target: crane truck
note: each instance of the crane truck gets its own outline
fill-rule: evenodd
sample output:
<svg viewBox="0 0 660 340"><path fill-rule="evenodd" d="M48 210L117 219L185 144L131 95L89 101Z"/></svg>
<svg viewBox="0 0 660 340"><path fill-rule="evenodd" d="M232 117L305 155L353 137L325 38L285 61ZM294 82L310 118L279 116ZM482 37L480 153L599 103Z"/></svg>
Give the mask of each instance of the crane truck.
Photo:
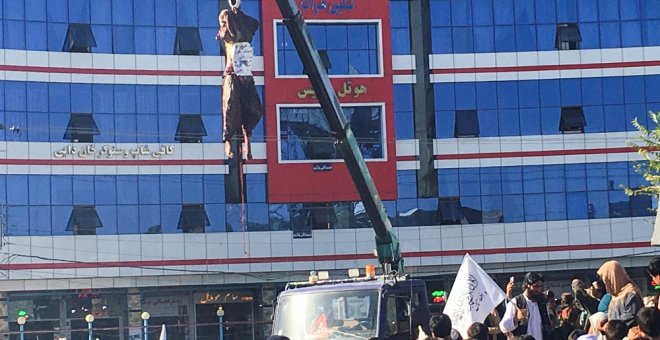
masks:
<svg viewBox="0 0 660 340"><path fill-rule="evenodd" d="M311 273L309 281L289 283L278 296L274 315L272 335L285 335L293 340L326 339L416 339L418 326L422 327L426 333L430 334L428 323L430 316L426 287L422 280L412 278L405 274L398 239L394 233L392 226L349 124L348 124L318 52L315 48L301 12L294 0L276 0L286 26L305 69L335 139L335 143L346 165L375 232L376 252L382 271L382 275L375 275L375 270L368 270L365 276L332 281L320 273Z"/></svg>

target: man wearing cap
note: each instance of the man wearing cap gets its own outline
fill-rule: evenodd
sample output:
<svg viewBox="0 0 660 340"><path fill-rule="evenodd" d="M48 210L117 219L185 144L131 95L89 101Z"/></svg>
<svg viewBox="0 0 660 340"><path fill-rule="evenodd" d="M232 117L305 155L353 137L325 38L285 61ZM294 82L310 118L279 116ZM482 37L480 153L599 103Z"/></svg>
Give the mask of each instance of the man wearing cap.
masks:
<svg viewBox="0 0 660 340"><path fill-rule="evenodd" d="M537 340L551 340L550 336L552 328L547 312L547 309L543 292L544 286L544 277L541 273L530 272L525 275L523 285L523 293L511 299L507 304L505 313L500 324L500 329L505 333L510 332L512 336L525 335L531 335Z"/></svg>

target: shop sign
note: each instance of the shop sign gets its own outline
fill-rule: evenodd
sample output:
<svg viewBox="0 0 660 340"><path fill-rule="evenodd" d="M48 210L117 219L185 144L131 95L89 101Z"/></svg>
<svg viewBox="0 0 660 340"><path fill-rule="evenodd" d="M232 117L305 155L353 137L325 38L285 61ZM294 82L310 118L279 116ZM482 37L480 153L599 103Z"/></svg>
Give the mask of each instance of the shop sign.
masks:
<svg viewBox="0 0 660 340"><path fill-rule="evenodd" d="M92 158L93 159L130 158L135 159L139 156L148 156L154 159L159 159L164 156L172 155L174 151L174 145L162 145L156 150L151 150L149 145L140 145L134 148L126 148L126 149L112 145L103 145L98 148L95 144L89 144L77 147L76 145L70 144L59 150L54 151L53 156L56 158L63 158L71 156L78 159Z"/></svg>
<svg viewBox="0 0 660 340"><path fill-rule="evenodd" d="M253 293L241 291L221 291L219 292L195 293L194 298L195 302L201 304L228 303L249 302L254 300Z"/></svg>

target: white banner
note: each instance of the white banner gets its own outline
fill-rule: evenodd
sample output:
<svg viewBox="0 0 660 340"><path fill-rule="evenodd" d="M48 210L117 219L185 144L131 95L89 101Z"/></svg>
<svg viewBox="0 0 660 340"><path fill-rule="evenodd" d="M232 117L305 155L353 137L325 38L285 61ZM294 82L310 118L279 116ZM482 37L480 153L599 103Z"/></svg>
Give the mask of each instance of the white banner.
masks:
<svg viewBox="0 0 660 340"><path fill-rule="evenodd" d="M501 302L505 299L505 294L502 290L482 268L466 253L451 290L444 310L444 314L448 315L452 322L452 327L460 332L463 337L467 339L467 329L475 322L484 322L488 314Z"/></svg>

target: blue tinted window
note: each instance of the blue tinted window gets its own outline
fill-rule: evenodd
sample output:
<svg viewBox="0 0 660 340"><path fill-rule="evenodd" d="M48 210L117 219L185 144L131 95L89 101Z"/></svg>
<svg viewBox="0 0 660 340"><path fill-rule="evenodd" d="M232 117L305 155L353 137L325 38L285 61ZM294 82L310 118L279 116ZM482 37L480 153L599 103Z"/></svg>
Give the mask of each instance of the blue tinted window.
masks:
<svg viewBox="0 0 660 340"><path fill-rule="evenodd" d="M99 217L103 224L103 228L97 228L97 234L102 235L116 235L118 231L117 212L117 205L96 205L96 210ZM122 217L122 223L123 221L123 215Z"/></svg>
<svg viewBox="0 0 660 340"><path fill-rule="evenodd" d="M268 209L268 205L264 203L252 203L247 206L247 231L269 231L269 219L268 221L269 214Z"/></svg>
<svg viewBox="0 0 660 340"><path fill-rule="evenodd" d="M469 197L462 196L460 201L463 208L464 216L467 220L468 224L478 224L482 223L482 215L481 196L467 196Z"/></svg>
<svg viewBox="0 0 660 340"><path fill-rule="evenodd" d="M537 135L541 134L541 115L539 109L520 109L520 125L521 135Z"/></svg>
<svg viewBox="0 0 660 340"><path fill-rule="evenodd" d="M581 105L581 83L579 79L561 79L560 84L561 102L562 106L577 106Z"/></svg>
<svg viewBox="0 0 660 340"><path fill-rule="evenodd" d="M555 220L565 220L567 216L566 197L566 193L560 192L562 193L547 193L545 196L545 200L546 220L550 221Z"/></svg>
<svg viewBox="0 0 660 340"><path fill-rule="evenodd" d="M586 165L587 187L589 191L601 190L608 190L609 186L607 180L607 171L606 164L602 163L594 163Z"/></svg>
<svg viewBox="0 0 660 340"><path fill-rule="evenodd" d="M160 175L160 189L161 197L160 199L161 203L169 204L173 204L180 205L182 202L182 182L181 175Z"/></svg>
<svg viewBox="0 0 660 340"><path fill-rule="evenodd" d="M165 55L169 55L173 54L174 49L174 45L176 33L176 28L172 27L156 27L156 50L157 54ZM157 7L161 7L160 2Z"/></svg>
<svg viewBox="0 0 660 340"><path fill-rule="evenodd" d="M26 111L27 105L26 82L5 81L5 110L10 111Z"/></svg>
<svg viewBox="0 0 660 340"><path fill-rule="evenodd" d="M479 130L479 137L498 137L500 134L499 130L498 117L498 111L494 110L478 110Z"/></svg>
<svg viewBox="0 0 660 340"><path fill-rule="evenodd" d="M158 115L137 115L137 125L139 128L139 142L156 143L159 141L158 132Z"/></svg>
<svg viewBox="0 0 660 340"><path fill-rule="evenodd" d="M61 22L66 23L69 21L68 16L68 8L67 1L55 1L51 0L46 2L47 4L47 18L49 22Z"/></svg>
<svg viewBox="0 0 660 340"><path fill-rule="evenodd" d="M607 191L590 191L587 195L588 203L587 210L588 214L588 218L592 219L595 218L609 218L609 200Z"/></svg>
<svg viewBox="0 0 660 340"><path fill-rule="evenodd" d="M512 109L506 109L502 110L499 110L499 124L500 136L520 136L520 125L519 114L518 110Z"/></svg>
<svg viewBox="0 0 660 340"><path fill-rule="evenodd" d="M133 25L133 11L131 10L132 6L132 0L112 0L112 14L113 24L118 25Z"/></svg>
<svg viewBox="0 0 660 340"><path fill-rule="evenodd" d="M137 176L117 176L117 202L121 204L130 204L134 205L138 203L138 183Z"/></svg>
<svg viewBox="0 0 660 340"><path fill-rule="evenodd" d="M325 41L327 54L332 67L328 70L329 74L373 74L378 73L380 69L376 52L380 49L377 35L368 32L376 32L377 24L373 23L335 24L308 23L308 26L319 26L320 28L315 30L314 41L320 40L318 45L322 47ZM278 43L278 56L284 57L283 64L278 63L278 73L285 75L302 75L302 65L293 44L286 44ZM278 24L278 40L283 38L285 42L291 38L286 38L289 34L282 24ZM350 34L351 39L347 39Z"/></svg>
<svg viewBox="0 0 660 340"><path fill-rule="evenodd" d="M600 37L599 24L597 23L580 23L579 27L582 40L580 43L580 48L585 49L597 49L601 47L600 41Z"/></svg>
<svg viewBox="0 0 660 340"><path fill-rule="evenodd" d="M247 198L248 202L266 202L266 178L264 174L249 174L246 176L247 194Z"/></svg>
<svg viewBox="0 0 660 340"><path fill-rule="evenodd" d="M135 16L134 21L136 25L140 25L153 26L155 23L155 0L142 0L138 1L134 1L133 6L134 13L139 13ZM161 15L168 11L172 9L173 0L165 0L163 1L159 1L159 6L157 6L158 10ZM159 18L159 20L164 21L172 18L164 17L166 18ZM157 24L162 26L162 23ZM163 7L161 9L161 3Z"/></svg>
<svg viewBox="0 0 660 340"><path fill-rule="evenodd" d="M479 168L459 168L460 190L461 196L467 196L480 195L480 180L479 176L480 172Z"/></svg>
<svg viewBox="0 0 660 340"><path fill-rule="evenodd" d="M398 197L403 198L417 198L417 186L416 171L412 170L401 170L397 172Z"/></svg>
<svg viewBox="0 0 660 340"><path fill-rule="evenodd" d="M7 201L8 205L28 205L28 176L24 175L7 175Z"/></svg>
<svg viewBox="0 0 660 340"><path fill-rule="evenodd" d="M498 168L493 167L489 168L481 168L481 191L482 195L498 195L502 193L502 183L501 168L497 167Z"/></svg>
<svg viewBox="0 0 660 340"><path fill-rule="evenodd" d="M640 21L625 21L621 23L621 39L622 47L636 47L643 46L642 42L641 23Z"/></svg>
<svg viewBox="0 0 660 340"><path fill-rule="evenodd" d="M471 5L469 0L454 0L451 2L452 18L452 25L457 26L468 26L472 24L472 10Z"/></svg>
<svg viewBox="0 0 660 340"><path fill-rule="evenodd" d="M565 164L566 184L566 190L569 192L586 191L586 164Z"/></svg>
<svg viewBox="0 0 660 340"><path fill-rule="evenodd" d="M65 206L54 206L51 208L52 226L51 225L53 235L71 235L71 231L65 231L72 211L72 206L67 205Z"/></svg>
<svg viewBox="0 0 660 340"><path fill-rule="evenodd" d="M599 1L599 6L598 11L599 17L601 21L614 21L619 20L620 16L619 15L619 0L609 0L607 1ZM623 2L628 2L628 0L623 0Z"/></svg>
<svg viewBox="0 0 660 340"><path fill-rule="evenodd" d="M47 16L46 15L46 0L24 0L26 10L25 17L27 20L36 21L46 21Z"/></svg>
<svg viewBox="0 0 660 340"><path fill-rule="evenodd" d="M540 24L553 24L557 22L555 16L555 1L535 1L536 13L536 22Z"/></svg>
<svg viewBox="0 0 660 340"><path fill-rule="evenodd" d="M120 54L134 54L136 51L135 47L136 45L135 36L135 32L133 26L113 26L113 53ZM145 43L149 44L145 41L138 41L138 45Z"/></svg>
<svg viewBox="0 0 660 340"><path fill-rule="evenodd" d="M586 192L570 192L566 194L567 212L567 217L569 220L574 219L588 219L588 213L587 196Z"/></svg>
<svg viewBox="0 0 660 340"><path fill-rule="evenodd" d="M68 205L72 204L73 200L73 191L72 176L61 175L57 176L51 176L51 201L53 205Z"/></svg>
<svg viewBox="0 0 660 340"><path fill-rule="evenodd" d="M7 232L8 236L25 236L29 235L29 213L28 206L13 206L9 205L6 209L7 216L6 219Z"/></svg>
<svg viewBox="0 0 660 340"><path fill-rule="evenodd" d="M40 175L32 175L28 177L29 191L29 205L51 205L51 189L50 176Z"/></svg>
<svg viewBox="0 0 660 340"><path fill-rule="evenodd" d="M225 213L225 204L206 204L205 207L207 215L209 218L210 226L206 227L207 232L217 232L226 230Z"/></svg>
<svg viewBox="0 0 660 340"><path fill-rule="evenodd" d="M626 103L641 103L645 102L644 94L645 92L645 85L643 77L624 77L624 97Z"/></svg>
<svg viewBox="0 0 660 340"><path fill-rule="evenodd" d="M217 29L218 24L217 21L217 16L208 14L219 12L219 5L217 1L213 0L198 0L198 20L199 26L204 27L212 27Z"/></svg>
<svg viewBox="0 0 660 340"><path fill-rule="evenodd" d="M438 27L434 27L432 30L432 53L440 53L438 54L447 53L453 53L452 44L452 33L451 28Z"/></svg>
<svg viewBox="0 0 660 340"><path fill-rule="evenodd" d="M273 231L290 230L291 226L291 221L288 206L288 204L269 204L269 219L270 229Z"/></svg>
<svg viewBox="0 0 660 340"><path fill-rule="evenodd" d="M70 84L65 84L49 83L49 107L51 112L60 112L69 114L71 111L70 100L62 100L62 98L71 98L70 91Z"/></svg>
<svg viewBox="0 0 660 340"><path fill-rule="evenodd" d="M451 15L450 0L431 0L430 2L431 16L430 14L431 22L432 26L451 26Z"/></svg>
<svg viewBox="0 0 660 340"><path fill-rule="evenodd" d="M523 181L524 193L540 193L544 191L544 185L543 181L544 175L542 166L529 166L524 169L525 175Z"/></svg>
<svg viewBox="0 0 660 340"><path fill-rule="evenodd" d="M144 175L138 176L139 198L139 204L158 204L160 200L160 181L157 175Z"/></svg>
<svg viewBox="0 0 660 340"><path fill-rule="evenodd" d="M516 51L535 51L537 48L537 40L536 42L537 35L535 26L529 25L515 25L515 35Z"/></svg>
<svg viewBox="0 0 660 340"><path fill-rule="evenodd" d="M527 222L539 221L543 221L546 219L545 212L545 199L544 194L528 194L524 196L525 218Z"/></svg>
<svg viewBox="0 0 660 340"><path fill-rule="evenodd" d="M516 24L535 24L535 10L534 1L524 0L515 0L514 6L515 10L515 20Z"/></svg>
<svg viewBox="0 0 660 340"><path fill-rule="evenodd" d="M518 108L518 87L516 82L509 81L507 82L501 82L497 83L498 108L502 109L505 108Z"/></svg>
<svg viewBox="0 0 660 340"><path fill-rule="evenodd" d="M624 118L626 118L623 105L609 105L604 107L605 123L605 132L615 132L626 131L628 125L631 123Z"/></svg>
<svg viewBox="0 0 660 340"><path fill-rule="evenodd" d="M136 90L134 85L116 85L114 89L115 112L120 113L135 113L136 105L135 106L136 97L135 99Z"/></svg>
<svg viewBox="0 0 660 340"><path fill-rule="evenodd" d="M225 201L224 182L224 176L220 175L204 175L204 201L207 203L222 203Z"/></svg>
<svg viewBox="0 0 660 340"><path fill-rule="evenodd" d="M25 16L25 11L24 2L21 0L4 0L3 5L3 13L5 19L10 19L23 20Z"/></svg>
<svg viewBox="0 0 660 340"><path fill-rule="evenodd" d="M498 195L496 196L482 196L481 209L482 207L482 223L503 223L503 214L504 216L502 197Z"/></svg>
<svg viewBox="0 0 660 340"><path fill-rule="evenodd" d="M94 114L94 118L100 130L101 134L94 137L94 141L97 143L111 143L115 141L115 140L114 114ZM60 139L62 138L61 134L57 137ZM63 127L62 131L65 129ZM66 125L66 121L64 124ZM52 115L51 120L52 122Z"/></svg>
<svg viewBox="0 0 660 340"><path fill-rule="evenodd" d="M564 165L545 165L543 171L544 169L544 190L546 193L553 192L562 192L566 191L564 169Z"/></svg>
<svg viewBox="0 0 660 340"><path fill-rule="evenodd" d="M91 8L91 23L98 24L112 24L111 0L91 0L90 10ZM146 0L137 1L134 3L141 3ZM137 17L141 17L144 13L138 12L136 13L142 13Z"/></svg>
<svg viewBox="0 0 660 340"><path fill-rule="evenodd" d="M117 208L117 216L121 217L121 221L118 225L118 234L134 234L139 233L139 205L118 205Z"/></svg>
<svg viewBox="0 0 660 340"><path fill-rule="evenodd" d="M89 205L94 204L95 199L94 194L94 176L82 176L78 175L76 176L72 176L73 188L73 205Z"/></svg>
<svg viewBox="0 0 660 340"><path fill-rule="evenodd" d="M153 232L160 227L162 231L160 211L160 205L148 205L142 204L138 206L139 208L139 232L142 233Z"/></svg>
<svg viewBox="0 0 660 340"><path fill-rule="evenodd" d="M524 208L523 195L517 194L519 195L504 195L502 204L503 208L503 222L507 223L520 222L525 222Z"/></svg>
<svg viewBox="0 0 660 340"><path fill-rule="evenodd" d="M492 25L493 21L493 5L492 0L472 0L473 5L472 7L473 13L474 25Z"/></svg>
<svg viewBox="0 0 660 340"><path fill-rule="evenodd" d="M197 86L179 86L179 93L180 105L179 112L184 113L200 113L201 109L200 94L200 88Z"/></svg>
<svg viewBox="0 0 660 340"><path fill-rule="evenodd" d="M555 134L559 133L559 126L561 111L562 110L558 107L554 108L541 108L541 127L543 135ZM590 121L587 118L588 125Z"/></svg>
<svg viewBox="0 0 660 340"><path fill-rule="evenodd" d="M509 167L502 167L501 171L502 173L502 190L504 194L516 194L523 193L522 168L518 166L513 166Z"/></svg>
<svg viewBox="0 0 660 340"><path fill-rule="evenodd" d="M491 110L497 108L497 82L476 82L476 109L487 109Z"/></svg>
<svg viewBox="0 0 660 340"><path fill-rule="evenodd" d="M511 52L516 50L515 44L516 40L514 26L495 26L495 52Z"/></svg>
<svg viewBox="0 0 660 340"><path fill-rule="evenodd" d="M98 84L94 84L92 87L92 94L93 96L92 101L93 113L114 113L114 90L112 85ZM51 103L51 110L52 108L53 104L54 99ZM53 94L51 89L51 99ZM50 84L51 87L56 84Z"/></svg>
<svg viewBox="0 0 660 340"><path fill-rule="evenodd" d="M600 22L600 36L601 48L616 48L621 47L621 43L620 30L619 22Z"/></svg>
<svg viewBox="0 0 660 340"><path fill-rule="evenodd" d="M475 83L456 83L455 85L456 93L455 91L456 99L456 109L461 110L470 110L476 108L476 92Z"/></svg>
<svg viewBox="0 0 660 340"><path fill-rule="evenodd" d="M607 163L607 167L608 183L609 190L616 190L622 192L624 187L629 187L629 177L628 173L630 166L628 162L615 162L613 163Z"/></svg>
<svg viewBox="0 0 660 340"><path fill-rule="evenodd" d="M69 0L69 21L77 23L90 23L90 0Z"/></svg>
<svg viewBox="0 0 660 340"><path fill-rule="evenodd" d="M9 141L27 141L29 133L23 133L22 129L27 126L27 119L26 112L6 112L6 119L5 123L9 128L14 127L18 127L22 131L14 130L13 132L10 130L7 131L6 138Z"/></svg>
<svg viewBox="0 0 660 340"><path fill-rule="evenodd" d="M193 2L186 0L177 0L176 8L177 26L198 26L197 11L197 1ZM206 13L209 17L211 13Z"/></svg>
<svg viewBox="0 0 660 340"><path fill-rule="evenodd" d="M598 22L598 0L582 0L577 3L578 7L578 16L580 22Z"/></svg>
<svg viewBox="0 0 660 340"><path fill-rule="evenodd" d="M513 0L498 0L493 7L494 9L494 21L496 25L509 25L514 24L514 7Z"/></svg>
<svg viewBox="0 0 660 340"><path fill-rule="evenodd" d="M546 51L555 49L555 45L556 25L551 25L536 25L537 39L537 45L539 51ZM583 37L583 41L585 40Z"/></svg>
<svg viewBox="0 0 660 340"><path fill-rule="evenodd" d="M602 78L581 78L582 104L585 105L602 105L603 101L603 89Z"/></svg>
<svg viewBox="0 0 660 340"><path fill-rule="evenodd" d="M400 111L395 113L395 136L397 140L408 139L414 139L414 119L412 111Z"/></svg>
<svg viewBox="0 0 660 340"><path fill-rule="evenodd" d="M26 25L26 50L33 50L44 51L48 50L47 29L47 24L44 22L32 22L28 21L25 25Z"/></svg>
<svg viewBox="0 0 660 340"><path fill-rule="evenodd" d="M584 128L585 132L604 132L604 121L603 106L584 106L583 110L587 124Z"/></svg>
<svg viewBox="0 0 660 340"><path fill-rule="evenodd" d="M92 97L93 99L92 90L92 84L71 84L71 110L74 112L92 112Z"/></svg>
<svg viewBox="0 0 660 340"><path fill-rule="evenodd" d="M633 119L637 119L639 123L646 127L647 123L647 116L644 104L631 104L625 106L625 113L626 117L625 121L627 122L627 131L637 131L631 123Z"/></svg>
<svg viewBox="0 0 660 340"><path fill-rule="evenodd" d="M179 119L178 115L159 115L159 139L161 143L173 143L177 125Z"/></svg>
<svg viewBox="0 0 660 340"><path fill-rule="evenodd" d="M38 235L52 235L51 226L51 206L29 206L29 234L33 236Z"/></svg>
<svg viewBox="0 0 660 340"><path fill-rule="evenodd" d="M160 221L161 229L162 233L182 233L182 231L178 226L179 219L181 214L182 206L181 204L161 204L160 207ZM207 217L209 214L208 209L207 211Z"/></svg>
<svg viewBox="0 0 660 340"><path fill-rule="evenodd" d="M459 180L458 169L437 169L438 177L438 186L439 196L459 196Z"/></svg>
<svg viewBox="0 0 660 340"><path fill-rule="evenodd" d="M116 177L114 176L95 176L94 180L95 202L96 205L110 205L117 204Z"/></svg>
<svg viewBox="0 0 660 340"><path fill-rule="evenodd" d="M117 142L136 142L137 133L136 122L136 114L115 114L115 125L116 133L115 138Z"/></svg>
<svg viewBox="0 0 660 340"><path fill-rule="evenodd" d="M161 113L179 114L179 94L177 86L158 86L158 113Z"/></svg>
<svg viewBox="0 0 660 340"><path fill-rule="evenodd" d="M577 22L577 8L576 4L577 0L556 0L557 6L557 22Z"/></svg>
<svg viewBox="0 0 660 340"><path fill-rule="evenodd" d="M629 0L625 1L620 1L619 6L620 16L621 20L637 20L641 18L640 11L640 5L639 0Z"/></svg>
<svg viewBox="0 0 660 340"><path fill-rule="evenodd" d="M476 26L473 33L474 35L474 52L492 52L495 50L494 41L494 30L492 26Z"/></svg>
<svg viewBox="0 0 660 340"><path fill-rule="evenodd" d="M28 140L32 142L46 142L50 141L49 130L49 118L47 113L36 112L32 112L27 114Z"/></svg>

